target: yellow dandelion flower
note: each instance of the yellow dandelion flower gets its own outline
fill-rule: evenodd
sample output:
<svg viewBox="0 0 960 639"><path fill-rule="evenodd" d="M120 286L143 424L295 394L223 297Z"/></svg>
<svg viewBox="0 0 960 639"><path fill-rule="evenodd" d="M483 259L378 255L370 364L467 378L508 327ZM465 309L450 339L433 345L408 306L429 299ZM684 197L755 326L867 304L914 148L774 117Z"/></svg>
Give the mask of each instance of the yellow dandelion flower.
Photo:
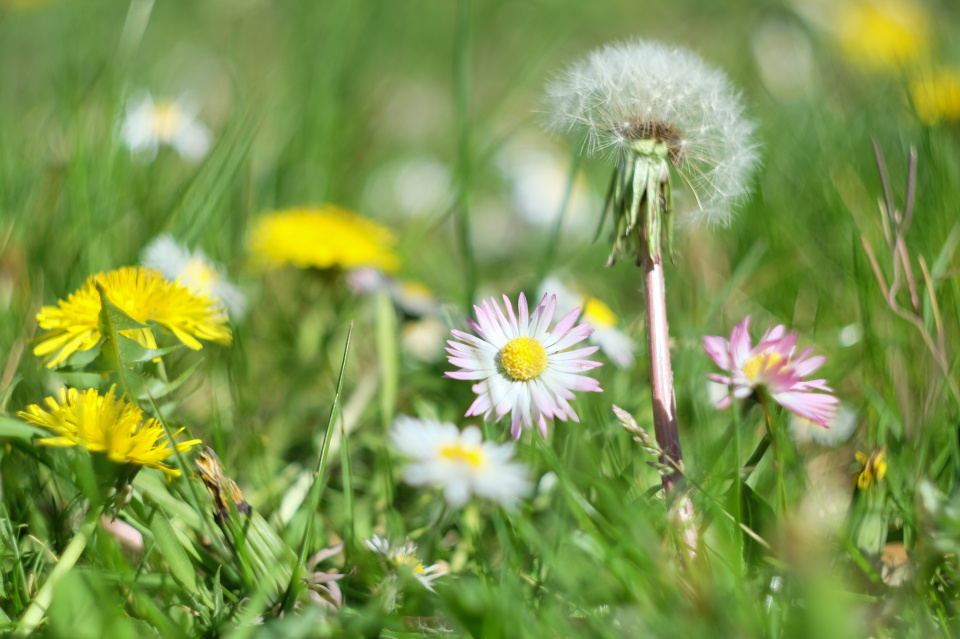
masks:
<svg viewBox="0 0 960 639"><path fill-rule="evenodd" d="M36 355L45 359L48 367L52 368L62 363L75 352L87 350L97 345L101 337L98 327L98 319L101 308L100 296L95 284L101 284L109 300L133 319L143 324L156 323L171 331L183 345L198 351L202 346L198 338L230 345L232 338L223 309L207 296L195 293L182 284L169 282L157 270L141 267L124 267L119 269L91 276L80 289L69 295L66 301L60 300L57 306L44 306L37 316L38 325L50 332L40 338L34 349ZM148 328L120 331L123 335L135 340L146 348L156 348L156 341L152 329Z"/></svg>
<svg viewBox="0 0 960 639"><path fill-rule="evenodd" d="M960 69L942 69L920 75L910 82L910 96L918 116L923 123L929 126L933 126L940 121L953 122L960 122Z"/></svg>
<svg viewBox="0 0 960 639"><path fill-rule="evenodd" d="M886 448L875 450L869 453L856 452L855 458L862 466L861 471L857 477L857 485L860 490L867 490L880 483L885 477L887 466L885 459Z"/></svg>
<svg viewBox="0 0 960 639"><path fill-rule="evenodd" d="M257 259L271 267L290 265L302 268L312 267L322 269L337 267L347 269L371 267L390 272L397 270L398 259L391 247L396 243L393 234L386 228L347 210L331 205L324 205L317 208L297 208L278 211L262 216L255 222L249 237L250 250Z"/></svg>
<svg viewBox="0 0 960 639"><path fill-rule="evenodd" d="M920 4L906 0L856 0L840 6L835 25L841 46L849 58L865 67L875 69L894 69L918 59L926 52L930 29L930 17Z"/></svg>
<svg viewBox="0 0 960 639"><path fill-rule="evenodd" d="M153 417L145 421L141 409L116 397L113 386L106 395L101 396L96 389L81 391L72 388L61 390L59 401L52 397L45 399L46 409L34 403L18 413L18 417L31 424L51 431L56 436L38 439L38 444L56 447L81 446L91 452L105 453L110 460L118 464L133 464L158 469L172 476L180 476L180 471L166 466L161 463L174 453L161 424ZM202 440L195 439L175 444L177 452L186 452Z"/></svg>

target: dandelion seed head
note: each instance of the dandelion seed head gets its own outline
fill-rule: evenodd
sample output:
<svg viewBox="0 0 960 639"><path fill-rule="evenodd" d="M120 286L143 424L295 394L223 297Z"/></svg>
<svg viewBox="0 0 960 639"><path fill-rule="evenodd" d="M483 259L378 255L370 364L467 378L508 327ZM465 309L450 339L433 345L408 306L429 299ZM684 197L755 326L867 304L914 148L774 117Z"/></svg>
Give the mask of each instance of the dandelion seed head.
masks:
<svg viewBox="0 0 960 639"><path fill-rule="evenodd" d="M584 146L591 154L609 154L617 158L634 151L637 140L650 140L666 145L670 162L692 193L697 204L691 215L692 220L720 224L729 223L732 206L748 194L751 174L758 158L753 136L755 125L745 117L741 98L721 71L711 68L690 51L654 42L635 40L608 45L594 52L570 68L546 90L550 114L549 127L555 131L584 134Z"/></svg>

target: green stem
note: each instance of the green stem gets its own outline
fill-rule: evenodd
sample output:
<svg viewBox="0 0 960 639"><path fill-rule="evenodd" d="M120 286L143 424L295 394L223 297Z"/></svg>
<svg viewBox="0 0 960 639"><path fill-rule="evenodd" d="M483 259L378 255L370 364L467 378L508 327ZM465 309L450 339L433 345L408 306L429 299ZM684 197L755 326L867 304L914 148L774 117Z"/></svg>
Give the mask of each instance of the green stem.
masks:
<svg viewBox="0 0 960 639"><path fill-rule="evenodd" d="M470 91L470 23L471 9L470 0L458 0L456 13L455 81L455 96L458 136L458 172L459 176L458 215L458 235L464 262L465 290L465 308L469 311L474 302L476 286L476 268L471 238L471 223L470 198L471 182L469 89Z"/></svg>
<svg viewBox="0 0 960 639"><path fill-rule="evenodd" d="M742 526L742 512L741 459L741 441L740 424L738 407L734 402L732 406L733 426L734 467L735 471L733 479L733 491L734 539L737 561L737 573L741 578L744 573L744 543ZM731 388L731 403L733 393Z"/></svg>
<svg viewBox="0 0 960 639"><path fill-rule="evenodd" d="M95 530L102 512L102 506L97 507L91 506L85 518L76 534L64 550L58 562L48 577L46 581L21 618L15 637L25 637L32 633L41 622L52 600L54 590L59 582L68 574L82 554L90 537Z"/></svg>
<svg viewBox="0 0 960 639"><path fill-rule="evenodd" d="M774 454L774 465L776 473L776 513L778 520L782 520L785 514L786 508L786 499L784 475L783 443L776 430L776 426L770 413L768 402L762 392L758 394L765 418L766 426L773 446Z"/></svg>

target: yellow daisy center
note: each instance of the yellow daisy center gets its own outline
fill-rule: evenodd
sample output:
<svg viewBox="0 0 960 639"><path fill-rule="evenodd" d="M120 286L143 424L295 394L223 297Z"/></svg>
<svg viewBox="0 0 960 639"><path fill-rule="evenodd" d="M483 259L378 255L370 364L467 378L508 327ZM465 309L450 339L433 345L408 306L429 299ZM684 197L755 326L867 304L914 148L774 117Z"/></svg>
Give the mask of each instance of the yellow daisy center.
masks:
<svg viewBox="0 0 960 639"><path fill-rule="evenodd" d="M395 562L400 566L405 566L411 568L414 573L419 574L425 574L425 569L421 561L416 558L413 554L404 551L399 553L395 557Z"/></svg>
<svg viewBox="0 0 960 639"><path fill-rule="evenodd" d="M617 317L611 309L600 300L591 297L586 302L584 306L584 318L592 325L602 328L611 328L616 326L617 322Z"/></svg>
<svg viewBox="0 0 960 639"><path fill-rule="evenodd" d="M165 140L171 139L182 126L183 119L183 115L180 109L174 102L168 101L158 101L154 106L154 110L153 117L151 122L154 134L158 139Z"/></svg>
<svg viewBox="0 0 960 639"><path fill-rule="evenodd" d="M217 270L204 260L197 257L192 257L189 261L181 273L180 277L181 281L187 284L192 290L199 291L205 291L214 283L220 280Z"/></svg>
<svg viewBox="0 0 960 639"><path fill-rule="evenodd" d="M499 354L500 364L506 373L515 380L522 381L528 381L539 376L546 369L547 359L545 348L535 339L524 335L510 340L501 350Z"/></svg>
<svg viewBox="0 0 960 639"><path fill-rule="evenodd" d="M476 445L465 444L461 442L455 442L441 447L439 454L441 458L454 462L463 462L475 468L479 468L485 465L487 461L482 446Z"/></svg>
<svg viewBox="0 0 960 639"><path fill-rule="evenodd" d="M781 362L786 363L781 355L774 353L764 353L756 356L747 361L742 368L744 374L752 383L761 372L771 370L777 370L782 368Z"/></svg>

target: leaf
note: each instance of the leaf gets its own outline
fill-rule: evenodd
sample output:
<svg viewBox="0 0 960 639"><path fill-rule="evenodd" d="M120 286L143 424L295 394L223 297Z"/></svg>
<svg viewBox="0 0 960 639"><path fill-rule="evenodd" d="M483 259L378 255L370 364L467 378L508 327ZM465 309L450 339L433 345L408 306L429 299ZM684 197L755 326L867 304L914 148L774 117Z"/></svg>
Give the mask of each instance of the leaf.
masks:
<svg viewBox="0 0 960 639"><path fill-rule="evenodd" d="M139 397L143 379L130 370L126 363L125 357L137 351L129 343L134 341L118 334L120 330L133 330L146 327L128 316L109 300L101 284L97 282L96 286L100 295L101 303L101 309L98 319L99 329L105 340L101 347L101 352L107 365L108 370L116 374L123 393L129 398Z"/></svg>
<svg viewBox="0 0 960 639"><path fill-rule="evenodd" d="M191 592L198 595L200 594L197 583L196 573L187 553L183 547L172 525L162 510L157 506L153 511L149 525L154 537L157 549L167 563L175 579Z"/></svg>
<svg viewBox="0 0 960 639"><path fill-rule="evenodd" d="M0 416L0 437L9 437L21 439L28 439L38 436L44 437L51 434L40 428L25 423L17 419L6 416Z"/></svg>
<svg viewBox="0 0 960 639"><path fill-rule="evenodd" d="M392 302L385 291L381 291L377 297L376 326L376 342L378 358L380 365L380 405L382 422L385 430L392 421L395 408L398 388L397 318Z"/></svg>

